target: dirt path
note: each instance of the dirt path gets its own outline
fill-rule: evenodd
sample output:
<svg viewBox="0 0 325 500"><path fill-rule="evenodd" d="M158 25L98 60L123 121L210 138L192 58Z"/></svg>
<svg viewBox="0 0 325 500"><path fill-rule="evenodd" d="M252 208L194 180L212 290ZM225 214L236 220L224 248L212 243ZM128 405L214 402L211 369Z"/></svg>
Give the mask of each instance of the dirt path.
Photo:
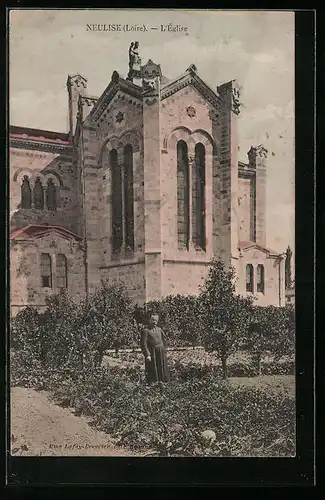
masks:
<svg viewBox="0 0 325 500"><path fill-rule="evenodd" d="M57 406L49 400L48 394L44 391L37 392L31 389L21 388L16 387L11 390L11 433L14 437L12 444L12 454L26 456L131 456L135 454L122 448L115 446L111 438L107 435L90 427L85 417L78 417L72 414L71 410Z"/></svg>

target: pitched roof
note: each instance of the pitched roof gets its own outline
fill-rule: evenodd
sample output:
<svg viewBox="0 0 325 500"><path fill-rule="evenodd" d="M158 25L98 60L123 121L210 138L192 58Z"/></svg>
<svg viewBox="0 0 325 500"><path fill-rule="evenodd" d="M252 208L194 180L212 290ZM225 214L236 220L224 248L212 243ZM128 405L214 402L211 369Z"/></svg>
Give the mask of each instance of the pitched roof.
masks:
<svg viewBox="0 0 325 500"><path fill-rule="evenodd" d="M47 225L30 224L25 226L10 233L10 240L21 239L32 239L41 237L49 233L54 232L58 233L62 236L75 239L80 241L83 238L70 230L61 226Z"/></svg>
<svg viewBox="0 0 325 500"><path fill-rule="evenodd" d="M239 249L244 251L247 250L251 248L256 248L269 254L278 256L282 255L280 253L269 248L265 246L260 245L255 242L251 241L240 241L238 245Z"/></svg>
<svg viewBox="0 0 325 500"><path fill-rule="evenodd" d="M16 148L21 148L29 150L37 150L58 153L58 154L65 153L70 155L72 151L72 144L67 133L64 133L26 127L10 126L9 129L9 136L10 146Z"/></svg>
<svg viewBox="0 0 325 500"><path fill-rule="evenodd" d="M205 82L201 79L197 73L197 68L192 64L185 72L175 79L166 83L162 85L161 92L161 99L164 99L172 95L179 90L189 85L193 87L209 102L215 106L220 107L221 103L221 99L219 95Z"/></svg>
<svg viewBox="0 0 325 500"><path fill-rule="evenodd" d="M114 70L110 82L100 97L98 98L88 116L96 120L101 116L109 102L110 102L119 90L127 94L136 99L140 102L142 101L142 87L136 85L132 82L128 81L124 79Z"/></svg>
<svg viewBox="0 0 325 500"><path fill-rule="evenodd" d="M51 131L26 127L10 126L9 132L10 138L19 138L36 141L45 142L53 142L59 144L70 145L68 134L54 131Z"/></svg>
<svg viewBox="0 0 325 500"><path fill-rule="evenodd" d="M164 76L161 77L161 98L162 100L170 96L179 90L189 85L193 87L209 102L216 106L221 106L221 98L214 90L199 77L195 65L191 65L185 72L175 79L171 80ZM117 93L119 91L126 93L140 102L142 101L143 88L121 77L117 71L113 71L110 82L100 97L95 102L89 114L90 117L96 120L99 118L104 111L107 105Z"/></svg>

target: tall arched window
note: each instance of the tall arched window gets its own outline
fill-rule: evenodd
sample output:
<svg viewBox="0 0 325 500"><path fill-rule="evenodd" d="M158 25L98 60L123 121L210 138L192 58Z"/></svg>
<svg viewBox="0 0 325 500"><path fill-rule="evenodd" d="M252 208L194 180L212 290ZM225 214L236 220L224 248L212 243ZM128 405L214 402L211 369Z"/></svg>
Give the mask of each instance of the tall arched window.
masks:
<svg viewBox="0 0 325 500"><path fill-rule="evenodd" d="M195 145L195 160L192 172L192 222L193 240L194 244L203 250L206 250L206 238L205 215L205 147L201 142Z"/></svg>
<svg viewBox="0 0 325 500"><path fill-rule="evenodd" d="M56 191L56 187L54 184L52 179L50 178L47 183L46 196L46 204L48 209L51 210L55 211L57 207Z"/></svg>
<svg viewBox="0 0 325 500"><path fill-rule="evenodd" d="M37 177L34 187L33 191L34 207L37 209L43 209L44 207L44 192L43 188L42 183L39 177Z"/></svg>
<svg viewBox="0 0 325 500"><path fill-rule="evenodd" d="M109 155L109 159L111 172L112 212L112 241L113 253L118 253L121 249L123 241L122 212L122 183L121 172L118 163L118 157L116 149L112 149Z"/></svg>
<svg viewBox="0 0 325 500"><path fill-rule="evenodd" d="M177 142L177 218L178 238L178 242L181 247L189 248L189 239L190 235L189 233L190 225L189 202L189 174L188 151L187 145L183 140Z"/></svg>
<svg viewBox="0 0 325 500"><path fill-rule="evenodd" d="M265 293L265 288L264 269L264 265L260 264L257 267L257 292Z"/></svg>
<svg viewBox="0 0 325 500"><path fill-rule="evenodd" d="M31 208L32 195L28 177L27 175L24 175L22 182L21 189L21 208L26 209Z"/></svg>
<svg viewBox="0 0 325 500"><path fill-rule="evenodd" d="M46 253L42 253L41 256L40 266L41 268L41 281L42 287L45 287L52 288L52 264L51 257L50 255Z"/></svg>
<svg viewBox="0 0 325 500"><path fill-rule="evenodd" d="M134 205L133 182L133 149L131 145L127 144L124 149L124 187L124 208L125 230L125 245L127 249L134 250Z"/></svg>
<svg viewBox="0 0 325 500"><path fill-rule="evenodd" d="M57 287L60 288L67 288L68 284L67 283L67 260L65 255L63 254L58 254L56 257L56 277Z"/></svg>
<svg viewBox="0 0 325 500"><path fill-rule="evenodd" d="M254 269L252 264L247 264L246 267L246 291L249 292L253 293L254 289Z"/></svg>

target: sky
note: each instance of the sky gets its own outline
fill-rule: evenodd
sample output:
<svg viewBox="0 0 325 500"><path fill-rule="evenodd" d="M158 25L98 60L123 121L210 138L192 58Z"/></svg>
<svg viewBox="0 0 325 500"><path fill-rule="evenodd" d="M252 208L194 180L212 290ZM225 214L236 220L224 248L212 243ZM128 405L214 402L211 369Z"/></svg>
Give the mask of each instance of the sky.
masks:
<svg viewBox="0 0 325 500"><path fill-rule="evenodd" d="M247 152L251 145L263 144L268 151L267 180L267 246L279 252L284 252L288 245L294 247L294 13L282 11L229 11L141 10L86 10L11 10L9 24L9 81L10 101L9 112L11 125L30 127L64 132L68 131L68 99L66 84L68 74L80 73L88 79L88 95L99 97L110 82L112 71L117 70L124 78L128 70L128 48L131 41L138 40L143 64L150 58L161 66L164 75L172 79L183 73L191 63L195 64L200 77L216 91L216 86L235 78L240 85L242 106L238 121L239 144L238 159L247 163ZM86 25L98 23L147 26L147 32L103 32L87 31ZM172 32L149 29L169 24L187 26L187 32Z"/></svg>

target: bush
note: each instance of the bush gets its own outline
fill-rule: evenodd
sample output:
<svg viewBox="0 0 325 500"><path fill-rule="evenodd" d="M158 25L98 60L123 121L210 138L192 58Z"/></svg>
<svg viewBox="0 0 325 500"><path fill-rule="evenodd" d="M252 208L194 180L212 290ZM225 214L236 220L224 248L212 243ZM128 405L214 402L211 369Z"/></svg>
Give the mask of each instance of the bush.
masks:
<svg viewBox="0 0 325 500"><path fill-rule="evenodd" d="M292 306L280 307L269 306L267 307L254 307L252 314L253 320L248 331L247 335L242 344L243 348L250 352L253 363L255 367L255 374L261 374L261 361L267 352L273 356L275 362L279 362L284 356L293 356L295 351L295 343L294 334L295 330L294 317L294 310Z"/></svg>
<svg viewBox="0 0 325 500"><path fill-rule="evenodd" d="M82 353L80 342L80 332L77 327L78 318L80 313L80 308L70 296L66 290L63 289L56 295L51 296L46 299L47 310L42 314L43 332L43 340L45 355L45 363L48 368L53 369L64 366L68 366L77 370L81 363Z"/></svg>
<svg viewBox="0 0 325 500"><path fill-rule="evenodd" d="M28 306L17 314L17 316L12 320L11 327L11 337L10 339L11 347L16 350L21 350L25 352L26 358L31 358L40 362L43 358L43 344L44 330L42 322L42 317L35 308Z"/></svg>
<svg viewBox="0 0 325 500"><path fill-rule="evenodd" d="M40 363L44 369L55 369L63 366L73 371L76 375L84 370L100 365L105 350L111 348L117 349L136 342L137 330L132 316L133 310L131 301L125 289L119 285L109 285L103 282L98 290L80 305L76 304L74 300L69 296L66 290L61 290L59 294L49 297L46 302L47 308L44 314L38 313L36 309L29 307L20 312L12 321L11 330L11 347L20 353L21 366L17 367L21 374L25 367L27 378L31 359Z"/></svg>
<svg viewBox="0 0 325 500"><path fill-rule="evenodd" d="M12 348L10 359L10 383L11 387L17 387L15 386L33 388L37 390L44 389L46 386L46 375L44 375L44 370L42 364L35 356L31 355L30 349L25 349L13 350Z"/></svg>

